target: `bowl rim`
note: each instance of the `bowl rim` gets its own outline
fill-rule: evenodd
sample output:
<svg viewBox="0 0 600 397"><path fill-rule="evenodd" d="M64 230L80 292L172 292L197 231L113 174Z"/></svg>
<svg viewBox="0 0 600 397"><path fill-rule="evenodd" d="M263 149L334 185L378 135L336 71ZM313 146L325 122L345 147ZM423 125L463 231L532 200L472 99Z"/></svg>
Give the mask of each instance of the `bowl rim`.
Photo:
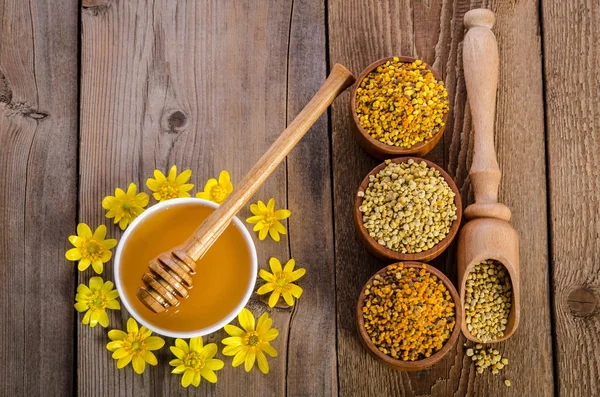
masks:
<svg viewBox="0 0 600 397"><path fill-rule="evenodd" d="M361 341L370 352L374 356L389 367L398 370L421 370L431 366L441 360L455 345L461 332L462 326L462 306L460 302L460 297L454 285L443 272L431 265L423 262L415 261L400 261L385 266L371 276L361 289L357 303L356 310L356 316L357 328ZM389 266L401 264L402 263L404 267L408 267L421 269L423 265L426 265L425 270L439 278L442 282L449 292L455 306L455 325L449 338L444 344L441 349L429 357L413 361L406 361L395 359L381 352L372 342L364 326L364 322L362 311L366 297L364 293L366 285L371 284L376 275L385 273Z"/></svg>
<svg viewBox="0 0 600 397"><path fill-rule="evenodd" d="M416 144L408 148L392 146L379 141L371 136L363 127L358 118L356 110L356 92L364 78L376 68L381 65L395 58L399 58L400 62L405 63L411 63L420 59L408 56L389 56L377 60L366 67L357 78L351 90L350 107L353 122L359 132L369 143L377 151L386 156L395 156L402 155L419 154L423 155L434 147L432 147L424 153L421 151L432 142L438 142L445 129L450 109L446 112L442 118L444 125L440 127L432 137ZM427 63L421 60L426 67L433 75L437 81L444 82L437 70Z"/></svg>
<svg viewBox="0 0 600 397"><path fill-rule="evenodd" d="M453 222L447 235L438 243L429 249L418 253L401 253L388 249L377 242L374 238L370 236L364 225L360 208L364 198L357 195L359 191L365 191L368 185L370 175L374 175L387 166L386 160L375 167L368 173L362 181L358 189L355 197L354 210L354 222L361 239L367 246L370 252L383 259L394 261L411 261L426 262L439 256L451 243L457 235L462 219L463 212L461 195L456 184L450 176L442 167L431 161L419 157L409 156L389 159L390 162L399 163L404 163L411 159L416 162L424 161L428 166L437 169L455 194L455 203L457 219Z"/></svg>
<svg viewBox="0 0 600 397"><path fill-rule="evenodd" d="M136 218L132 222L125 231L119 241L113 263L113 271L116 287L119 292L119 296L127 311L132 317L142 325L154 332L167 337L188 339L193 337L202 336L215 332L222 328L233 320L246 305L254 290L258 269L258 262L256 248L253 240L249 232L242 222L237 217L233 217L232 224L241 232L250 254L250 259L251 272L246 290L242 298L236 307L218 322L212 325L197 330L181 332L164 329L151 324L144 319L131 305L127 296L123 292L123 287L120 274L121 262L123 247L134 229L149 216L158 211L176 206L188 204L204 206L212 208L217 208L219 204L203 199L202 198L176 198L157 203L144 211Z"/></svg>

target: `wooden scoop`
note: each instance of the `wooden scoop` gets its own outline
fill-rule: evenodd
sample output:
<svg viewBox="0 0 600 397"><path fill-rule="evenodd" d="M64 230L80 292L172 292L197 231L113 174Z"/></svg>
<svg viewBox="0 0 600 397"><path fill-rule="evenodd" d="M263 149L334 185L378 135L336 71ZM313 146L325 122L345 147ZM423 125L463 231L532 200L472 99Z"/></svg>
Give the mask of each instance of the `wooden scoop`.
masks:
<svg viewBox="0 0 600 397"><path fill-rule="evenodd" d="M248 201L267 178L275 169L340 93L353 84L355 80L354 75L341 65L336 64L328 77L316 94L248 173L230 195L202 224L182 246L160 255L149 263L150 271L143 276L144 286L138 289L137 296L149 309L157 313L163 312L171 306L177 306L180 299L188 296L188 290L192 285L197 261L203 256L227 227L238 212Z"/></svg>
<svg viewBox="0 0 600 397"><path fill-rule="evenodd" d="M511 215L510 209L504 205L497 202L501 174L496 158L494 146L494 122L496 95L498 82L499 62L497 42L491 30L495 19L492 11L484 9L476 9L465 13L464 24L468 29L463 42L463 66L474 131L474 152L470 175L476 201L465 209L464 216L469 220L460 232L457 253L459 290L464 318L465 287L466 277L475 265L486 259L492 259L502 263L509 273L512 284L512 306L503 337L490 342L498 342L511 336L517 328L520 316L519 297L519 268L518 235L508 222ZM462 330L465 336L472 341L481 342L469 332L466 321L462 322Z"/></svg>

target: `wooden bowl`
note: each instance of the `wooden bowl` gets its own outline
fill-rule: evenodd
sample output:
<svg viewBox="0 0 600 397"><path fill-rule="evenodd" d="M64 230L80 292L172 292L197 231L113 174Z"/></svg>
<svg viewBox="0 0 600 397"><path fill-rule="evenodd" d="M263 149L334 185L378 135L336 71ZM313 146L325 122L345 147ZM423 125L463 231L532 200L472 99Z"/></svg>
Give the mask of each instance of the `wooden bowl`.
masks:
<svg viewBox="0 0 600 397"><path fill-rule="evenodd" d="M455 202L457 219L453 223L448 234L440 242L430 249L417 253L402 253L391 250L381 245L373 238L369 234L364 226L360 209L364 198L356 195L354 209L354 223L359 237L371 254L382 260L391 262L406 261L414 261L427 262L439 256L450 244L456 236L461 222L463 209L460 193L455 183L445 170L431 161L415 157L398 157L390 160L395 163L403 163L411 159L417 162L425 161L428 166L437 169L455 194ZM381 170L386 167L385 161L369 172L360 185L358 191L365 191L369 183L369 176L377 174Z"/></svg>
<svg viewBox="0 0 600 397"><path fill-rule="evenodd" d="M414 361L407 361L395 359L381 352L372 342L364 326L364 321L362 311L366 297L364 293L366 285L371 284L377 274L382 275L386 272L388 265L373 275L362 289L357 303L356 314L357 328L360 339L363 344L376 359L389 367L396 370L413 371L422 370L431 366L439 361L453 348L456 343L461 330L462 320L462 313L459 296L455 288L449 279L439 270L432 266L427 265L426 270L440 279L449 292L455 305L455 314L456 322L453 330L449 338L440 350L429 357ZM422 268L423 263L419 262L402 262L405 268Z"/></svg>
<svg viewBox="0 0 600 397"><path fill-rule="evenodd" d="M421 157L425 155L434 148L443 135L449 112L446 112L443 118L444 126L440 126L430 139L421 142L409 148L398 147L389 145L379 141L371 136L362 126L358 118L356 110L356 93L363 79L371 72L379 66L393 59L395 57L385 57L371 64L360 74L352 88L350 103L350 111L355 127L355 135L360 145L372 156L382 160L395 157L411 155ZM435 69L425 63L426 68L434 75L436 80L442 81L441 77ZM401 56L400 61L404 63L413 63L417 58Z"/></svg>

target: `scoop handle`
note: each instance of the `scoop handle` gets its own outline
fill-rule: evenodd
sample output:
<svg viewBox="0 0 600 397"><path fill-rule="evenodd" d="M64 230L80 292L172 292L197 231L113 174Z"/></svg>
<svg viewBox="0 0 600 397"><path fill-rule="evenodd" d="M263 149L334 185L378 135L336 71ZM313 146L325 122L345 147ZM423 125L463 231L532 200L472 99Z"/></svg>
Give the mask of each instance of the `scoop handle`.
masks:
<svg viewBox="0 0 600 397"><path fill-rule="evenodd" d="M339 94L354 83L355 79L352 73L340 64L335 64L326 80L315 95L258 161L221 205L211 214L185 243L183 248L194 261L199 260L225 230L233 218L249 200L268 177L331 104Z"/></svg>
<svg viewBox="0 0 600 397"><path fill-rule="evenodd" d="M474 190L475 202L465 210L465 216L470 219L478 217L492 217L510 220L510 211L506 206L497 203L498 199L498 189L501 177L501 173L497 161L494 146L494 127L496 95L498 85L499 63L498 46L494 35L491 30L495 20L494 13L486 9L475 9L465 13L464 22L468 29L463 42L463 67L474 132L474 150L472 163L469 176Z"/></svg>

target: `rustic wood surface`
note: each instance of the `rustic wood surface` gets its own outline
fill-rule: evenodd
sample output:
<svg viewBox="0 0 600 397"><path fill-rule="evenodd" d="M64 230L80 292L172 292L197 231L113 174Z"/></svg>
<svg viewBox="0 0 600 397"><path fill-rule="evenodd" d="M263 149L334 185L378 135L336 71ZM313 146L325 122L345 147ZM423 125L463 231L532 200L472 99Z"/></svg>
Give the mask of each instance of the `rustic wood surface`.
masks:
<svg viewBox="0 0 600 397"><path fill-rule="evenodd" d="M178 396L334 396L592 396L600 394L599 315L600 311L598 194L599 160L600 10L595 1L529 0L374 0L154 1L132 0L34 1L0 0L0 161L4 184L0 209L0 396ZM172 164L193 170L194 193L223 169L229 170L235 186L322 84L331 66L338 61L357 74L376 59L391 55L417 56L438 69L450 91L451 109L443 139L426 158L444 166L459 185L465 206L473 200L468 175L472 152L471 121L462 71L463 14L479 6L496 12L495 32L499 44L500 70L495 129L498 160L502 174L499 201L509 206L520 241L522 320L514 337L496 346L511 361L501 376L478 375L466 356L463 336L446 358L428 370L410 373L393 371L376 362L359 343L353 315L361 285L385 264L369 255L358 239L351 220L355 192L366 173L380 162L365 153L353 137L347 92L338 99L327 116L323 116L254 197L253 201L275 197L278 206L292 210L282 242L257 241L260 267L266 268L269 257L294 258L308 273L300 282L306 292L293 309L280 307L270 310L281 336L273 343L280 355L270 360L270 374L231 368L229 356L215 386L203 381L200 388L183 389L167 364L172 354L165 348L159 352L159 365L138 376L129 368L119 371L106 348L106 330L84 326L72 306L76 284L90 280L92 270L81 273L63 257L77 222L109 225L109 236L119 238L122 233L105 218L101 198L134 181L141 188L156 167L165 173ZM456 282L455 246L432 263ZM123 327L129 314L124 311L110 313L111 327ZM255 295L248 306L257 315L269 308ZM207 339L218 343L224 334L221 330ZM113 279L110 262L102 277ZM510 389L501 382L511 378Z"/></svg>

